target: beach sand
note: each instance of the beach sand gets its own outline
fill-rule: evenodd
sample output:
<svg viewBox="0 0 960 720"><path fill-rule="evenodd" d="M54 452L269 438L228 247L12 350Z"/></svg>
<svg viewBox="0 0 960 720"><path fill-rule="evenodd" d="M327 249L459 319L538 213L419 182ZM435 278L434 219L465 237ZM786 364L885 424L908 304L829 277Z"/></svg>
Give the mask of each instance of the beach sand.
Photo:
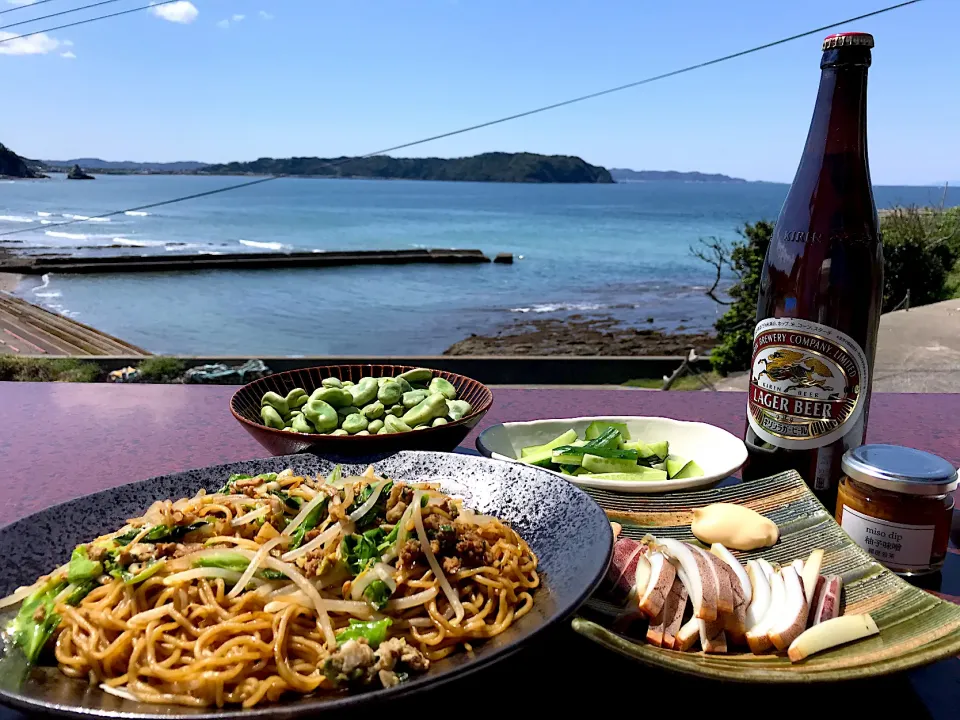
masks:
<svg viewBox="0 0 960 720"><path fill-rule="evenodd" d="M17 274L0 272L0 292L4 292L13 293L23 278L23 276Z"/></svg>

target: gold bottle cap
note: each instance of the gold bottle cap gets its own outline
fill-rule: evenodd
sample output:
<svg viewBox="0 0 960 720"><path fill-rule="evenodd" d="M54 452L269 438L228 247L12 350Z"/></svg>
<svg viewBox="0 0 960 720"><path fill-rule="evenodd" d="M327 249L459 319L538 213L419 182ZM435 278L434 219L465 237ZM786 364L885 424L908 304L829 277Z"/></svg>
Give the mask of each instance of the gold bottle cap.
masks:
<svg viewBox="0 0 960 720"><path fill-rule="evenodd" d="M874 38L870 33L854 32L832 34L825 38L822 44L822 50L824 51L844 47L865 47L869 49L874 47Z"/></svg>

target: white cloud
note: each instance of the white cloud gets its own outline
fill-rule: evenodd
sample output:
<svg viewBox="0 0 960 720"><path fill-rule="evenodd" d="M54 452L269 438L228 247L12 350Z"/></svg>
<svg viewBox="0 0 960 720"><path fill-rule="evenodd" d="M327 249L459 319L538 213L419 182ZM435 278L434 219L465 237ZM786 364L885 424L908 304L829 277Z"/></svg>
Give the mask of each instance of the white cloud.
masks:
<svg viewBox="0 0 960 720"><path fill-rule="evenodd" d="M270 20L274 19L274 15L273 15L266 11L260 9L259 14L260 18L264 20Z"/></svg>
<svg viewBox="0 0 960 720"><path fill-rule="evenodd" d="M245 15L241 14L234 14L232 17L233 22L237 23L242 21L245 19Z"/></svg>
<svg viewBox="0 0 960 720"><path fill-rule="evenodd" d="M151 8L150 12L158 17L168 21L183 24L187 24L191 23L195 20L199 13L198 9L192 3L187 0L176 0L178 1L162 5Z"/></svg>
<svg viewBox="0 0 960 720"><path fill-rule="evenodd" d="M230 22L228 19L224 19L217 22L216 25L218 28L225 29L229 28Z"/></svg>
<svg viewBox="0 0 960 720"><path fill-rule="evenodd" d="M71 51L68 51L61 54L61 57L67 59L76 59L77 56Z"/></svg>
<svg viewBox="0 0 960 720"><path fill-rule="evenodd" d="M0 39L7 42L0 42L0 55L45 55L55 50L61 45L58 40L49 36L44 33L40 33L27 37L11 39L17 37L14 33L0 31Z"/></svg>
<svg viewBox="0 0 960 720"><path fill-rule="evenodd" d="M62 40L62 45L66 47L70 47L74 46L74 42L70 40L64 40L63 42Z"/></svg>

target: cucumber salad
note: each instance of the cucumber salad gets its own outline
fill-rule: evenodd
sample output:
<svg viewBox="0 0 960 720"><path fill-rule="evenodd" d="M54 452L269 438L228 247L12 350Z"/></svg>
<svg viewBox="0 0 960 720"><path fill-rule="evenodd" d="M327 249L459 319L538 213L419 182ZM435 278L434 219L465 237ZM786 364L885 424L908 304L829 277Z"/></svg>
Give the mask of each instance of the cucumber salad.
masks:
<svg viewBox="0 0 960 720"><path fill-rule="evenodd" d="M670 454L668 442L664 440L649 442L633 441L626 424L594 421L586 429L584 438L580 439L572 428L545 444L521 448L520 462L550 469L565 475L582 476L612 480L639 481L654 481L692 478L704 475L702 468L694 461Z"/></svg>

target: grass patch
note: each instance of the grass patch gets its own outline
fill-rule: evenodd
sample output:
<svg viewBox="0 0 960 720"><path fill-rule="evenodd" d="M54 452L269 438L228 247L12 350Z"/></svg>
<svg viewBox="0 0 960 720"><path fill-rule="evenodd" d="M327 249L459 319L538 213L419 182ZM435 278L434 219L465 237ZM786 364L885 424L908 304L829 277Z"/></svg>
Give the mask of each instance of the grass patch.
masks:
<svg viewBox="0 0 960 720"><path fill-rule="evenodd" d="M676 380L670 390L687 391L696 391L705 389L696 376L690 375L684 375ZM635 387L660 390L664 382L662 378L642 378L625 381L622 386L631 387ZM715 383L722 379L722 378L717 372L709 371L700 374L711 383Z"/></svg>
<svg viewBox="0 0 960 720"><path fill-rule="evenodd" d="M186 369L185 363L178 358L170 357L155 356L144 359L137 367L139 374L138 381L150 383L170 383L180 378Z"/></svg>
<svg viewBox="0 0 960 720"><path fill-rule="evenodd" d="M3 355L0 358L0 381L43 382L72 382L85 383L98 381L101 372L99 366L94 363L86 362L72 358L34 358Z"/></svg>

